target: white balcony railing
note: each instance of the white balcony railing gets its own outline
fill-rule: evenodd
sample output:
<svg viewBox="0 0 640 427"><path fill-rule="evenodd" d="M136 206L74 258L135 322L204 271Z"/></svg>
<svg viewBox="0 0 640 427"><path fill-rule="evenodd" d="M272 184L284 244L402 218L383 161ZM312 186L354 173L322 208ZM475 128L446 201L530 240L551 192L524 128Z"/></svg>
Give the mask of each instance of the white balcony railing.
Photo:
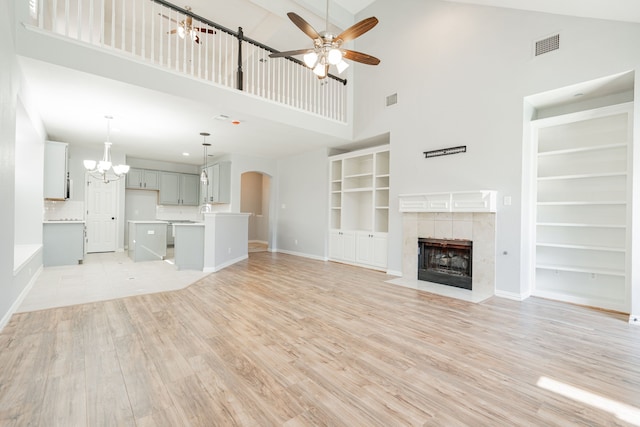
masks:
<svg viewBox="0 0 640 427"><path fill-rule="evenodd" d="M321 81L299 61L289 58L272 59L268 57L272 50L258 42L243 37L241 29L235 32L161 0L29 0L32 22L38 28L93 45L122 52L156 65L164 67L219 85L235 89L331 119L346 122L346 81L331 76ZM176 31L179 26L188 27L203 29L195 33L199 39L195 43L186 31L186 37L179 37Z"/></svg>

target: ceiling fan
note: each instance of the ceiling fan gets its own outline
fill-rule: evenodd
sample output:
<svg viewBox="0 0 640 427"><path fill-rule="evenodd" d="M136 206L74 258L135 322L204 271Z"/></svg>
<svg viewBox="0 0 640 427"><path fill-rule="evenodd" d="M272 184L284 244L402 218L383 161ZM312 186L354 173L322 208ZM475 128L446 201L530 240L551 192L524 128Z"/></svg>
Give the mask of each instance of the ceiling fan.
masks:
<svg viewBox="0 0 640 427"><path fill-rule="evenodd" d="M286 15L295 25L313 40L312 48L273 53L269 55L271 58L303 55L305 65L313 70L320 80L327 77L330 65L335 65L340 74L350 65L343 59L347 59L370 65L379 65L380 59L367 54L347 49L342 49L342 45L360 36L373 28L378 23L378 19L374 17L367 18L351 26L336 36L329 31L329 0L327 0L325 31L319 33L306 21L296 13L290 12Z"/></svg>
<svg viewBox="0 0 640 427"><path fill-rule="evenodd" d="M217 32L214 30L209 28L199 27L193 27L193 18L189 15L186 16L184 20L178 21L170 17L163 14L159 13L160 16L177 24L177 28L174 29L168 32L168 34L175 34L177 33L179 37L183 39L187 36L194 42L199 44L200 40L199 39L198 33L213 34ZM189 12L191 11L191 6L185 6L185 10Z"/></svg>

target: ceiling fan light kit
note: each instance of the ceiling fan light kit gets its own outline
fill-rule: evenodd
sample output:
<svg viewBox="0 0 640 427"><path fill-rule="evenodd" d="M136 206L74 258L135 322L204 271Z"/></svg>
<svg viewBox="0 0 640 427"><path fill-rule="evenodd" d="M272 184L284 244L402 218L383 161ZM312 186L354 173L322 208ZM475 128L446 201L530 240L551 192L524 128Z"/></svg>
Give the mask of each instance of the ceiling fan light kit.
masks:
<svg viewBox="0 0 640 427"><path fill-rule="evenodd" d="M342 48L343 43L349 42L370 30L378 23L378 19L374 17L367 18L351 26L336 36L329 32L329 0L327 0L326 13L326 30L319 34L307 21L291 11L287 15L296 26L313 40L314 44L313 48L273 53L269 55L271 58L303 55L303 62L309 68L322 80L328 76L330 66L334 65L340 75L349 65L344 58L369 65L378 65L380 60L370 55Z"/></svg>
<svg viewBox="0 0 640 427"><path fill-rule="evenodd" d="M189 15L186 16L184 20L178 22L177 20L163 14L159 13L161 17L173 22L177 24L176 28L168 32L168 34L177 34L182 40L188 35L189 39L198 45L200 43L200 39L198 33L210 34L214 34L217 32L211 28L197 27L193 26L193 17ZM185 6L185 9L188 13L192 10L190 6Z"/></svg>

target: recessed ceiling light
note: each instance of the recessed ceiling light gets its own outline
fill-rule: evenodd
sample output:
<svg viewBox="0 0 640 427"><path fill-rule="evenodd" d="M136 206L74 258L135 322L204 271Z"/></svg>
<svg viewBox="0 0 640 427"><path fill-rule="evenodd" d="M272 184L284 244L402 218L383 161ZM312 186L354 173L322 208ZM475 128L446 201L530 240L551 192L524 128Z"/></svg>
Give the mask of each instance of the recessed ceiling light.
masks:
<svg viewBox="0 0 640 427"><path fill-rule="evenodd" d="M582 93L578 93L574 94L574 97L579 97L585 95Z"/></svg>
<svg viewBox="0 0 640 427"><path fill-rule="evenodd" d="M214 117L214 119L218 120L222 120L223 121L229 119L229 116L222 114L219 115Z"/></svg>
<svg viewBox="0 0 640 427"><path fill-rule="evenodd" d="M185 157L190 155L191 154L187 152L183 152L182 155L185 156Z"/></svg>

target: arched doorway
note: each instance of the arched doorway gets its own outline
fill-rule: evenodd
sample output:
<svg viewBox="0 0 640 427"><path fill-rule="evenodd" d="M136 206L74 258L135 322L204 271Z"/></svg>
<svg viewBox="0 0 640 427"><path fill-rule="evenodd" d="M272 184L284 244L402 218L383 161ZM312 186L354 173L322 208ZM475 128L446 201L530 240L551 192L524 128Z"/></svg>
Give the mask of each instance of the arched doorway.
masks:
<svg viewBox="0 0 640 427"><path fill-rule="evenodd" d="M241 175L241 192L240 211L246 213L250 213L248 234L249 252L267 251L271 248L270 241L270 195L271 177L263 172L246 172Z"/></svg>

